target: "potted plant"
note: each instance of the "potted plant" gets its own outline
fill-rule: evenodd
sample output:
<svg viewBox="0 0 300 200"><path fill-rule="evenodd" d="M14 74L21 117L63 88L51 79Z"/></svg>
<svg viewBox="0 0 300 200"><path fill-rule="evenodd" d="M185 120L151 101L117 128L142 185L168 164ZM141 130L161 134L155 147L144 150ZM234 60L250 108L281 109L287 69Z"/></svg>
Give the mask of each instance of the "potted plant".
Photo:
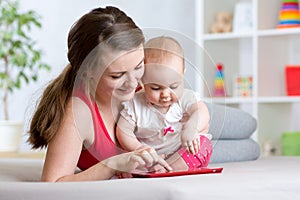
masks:
<svg viewBox="0 0 300 200"><path fill-rule="evenodd" d="M25 84L37 81L38 77L38 72L42 69L50 70L50 66L42 62L40 50L35 47L35 42L29 34L32 28L41 28L40 17L36 12L31 10L26 12L21 12L19 5L19 0L0 0L0 84L1 106L3 110L3 120L0 121L0 151L15 151L18 149L20 140L23 130L23 124L9 120L9 110L8 112L9 97L14 91L21 88ZM16 133L10 128L15 127Z"/></svg>

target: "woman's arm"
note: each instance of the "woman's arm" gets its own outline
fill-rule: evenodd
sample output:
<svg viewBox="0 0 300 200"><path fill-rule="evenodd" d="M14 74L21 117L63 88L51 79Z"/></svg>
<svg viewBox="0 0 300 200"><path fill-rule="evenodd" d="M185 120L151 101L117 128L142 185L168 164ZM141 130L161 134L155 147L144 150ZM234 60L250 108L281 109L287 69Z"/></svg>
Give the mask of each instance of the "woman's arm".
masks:
<svg viewBox="0 0 300 200"><path fill-rule="evenodd" d="M66 113L58 131L48 145L48 147L45 161L41 180L44 181L54 182L65 181L82 181L103 180L108 179L120 172L131 172L135 169L147 166L152 166L158 163L168 169L170 169L169 165L154 152L150 149L140 149L136 151L117 155L109 158L100 162L84 171L75 174L76 167L84 144L91 144L93 141L93 131L92 118L88 107L80 100L76 98L69 102L66 109ZM76 107L76 112L73 111Z"/></svg>
<svg viewBox="0 0 300 200"><path fill-rule="evenodd" d="M107 179L111 177L115 174L115 170L112 169L100 163L90 168L85 171L75 174L76 169L78 160L81 153L84 141L93 140L93 129L92 120L90 112L88 108L82 101L77 98L75 98L69 102L67 106L65 115L58 131L48 145L48 147L45 161L42 176L42 181L75 181L94 180ZM81 116L81 121L77 119L79 119L79 112ZM76 107L76 112L73 111Z"/></svg>

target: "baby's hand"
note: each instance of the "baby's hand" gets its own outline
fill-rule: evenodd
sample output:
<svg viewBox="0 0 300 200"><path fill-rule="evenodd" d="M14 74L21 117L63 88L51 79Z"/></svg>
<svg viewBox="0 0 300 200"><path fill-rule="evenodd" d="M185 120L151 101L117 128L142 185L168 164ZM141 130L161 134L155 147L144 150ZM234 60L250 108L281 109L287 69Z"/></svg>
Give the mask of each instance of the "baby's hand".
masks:
<svg viewBox="0 0 300 200"><path fill-rule="evenodd" d="M185 134L183 133L181 137L182 144L183 148L184 146L188 152L193 154L194 156L197 153L200 148L200 138L198 134L194 134L192 138L190 134Z"/></svg>

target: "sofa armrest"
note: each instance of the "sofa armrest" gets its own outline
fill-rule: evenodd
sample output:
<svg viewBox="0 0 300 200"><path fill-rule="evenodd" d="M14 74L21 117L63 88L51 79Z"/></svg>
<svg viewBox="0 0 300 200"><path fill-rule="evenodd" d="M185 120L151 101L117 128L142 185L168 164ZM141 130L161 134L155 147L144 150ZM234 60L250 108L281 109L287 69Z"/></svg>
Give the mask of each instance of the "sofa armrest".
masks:
<svg viewBox="0 0 300 200"><path fill-rule="evenodd" d="M257 127L257 122L255 118L251 115L243 110L222 105L206 103L210 113L211 117L209 132L212 134L214 139L244 139L249 138L253 134Z"/></svg>
<svg viewBox="0 0 300 200"><path fill-rule="evenodd" d="M212 154L210 163L215 163L234 162L254 160L255 160L259 157L260 153L260 148L257 142L249 138L248 139L232 140L214 140L212 141L214 149L213 150L213 154Z"/></svg>

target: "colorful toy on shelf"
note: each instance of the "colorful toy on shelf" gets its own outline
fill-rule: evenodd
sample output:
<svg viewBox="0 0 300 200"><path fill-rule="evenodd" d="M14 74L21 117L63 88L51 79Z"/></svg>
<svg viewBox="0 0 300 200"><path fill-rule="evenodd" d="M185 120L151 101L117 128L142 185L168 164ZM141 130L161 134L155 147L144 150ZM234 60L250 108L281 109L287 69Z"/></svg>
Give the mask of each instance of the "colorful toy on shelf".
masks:
<svg viewBox="0 0 300 200"><path fill-rule="evenodd" d="M214 91L213 96L218 97L224 97L225 95L225 87L224 80L223 69L223 65L221 64L217 64L216 69L216 71L214 83Z"/></svg>
<svg viewBox="0 0 300 200"><path fill-rule="evenodd" d="M236 97L251 97L253 94L253 80L252 76L238 76L238 75L234 77L234 82L233 80L234 86L233 85L234 90L233 95Z"/></svg>
<svg viewBox="0 0 300 200"><path fill-rule="evenodd" d="M300 27L300 16L299 5L298 0L282 0L281 11L280 9L279 18L279 22L277 26L277 29L288 28L295 28Z"/></svg>
<svg viewBox="0 0 300 200"><path fill-rule="evenodd" d="M300 95L300 78L299 80L300 74L300 65L287 65L285 69L286 88L286 94L289 96L296 96Z"/></svg>

